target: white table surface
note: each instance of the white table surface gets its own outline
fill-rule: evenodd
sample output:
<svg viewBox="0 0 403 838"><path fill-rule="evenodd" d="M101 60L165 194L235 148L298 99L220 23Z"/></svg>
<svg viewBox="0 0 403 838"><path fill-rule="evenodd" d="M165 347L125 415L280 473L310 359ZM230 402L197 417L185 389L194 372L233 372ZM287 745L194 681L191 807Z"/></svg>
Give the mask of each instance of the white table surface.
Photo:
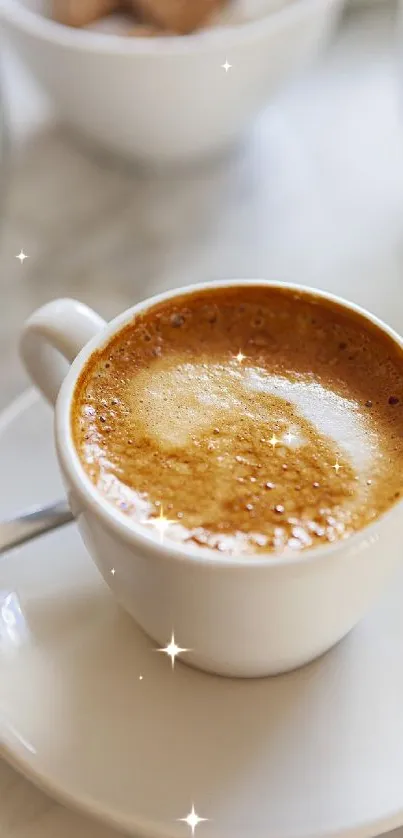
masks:
<svg viewBox="0 0 403 838"><path fill-rule="evenodd" d="M76 295L109 316L157 290L207 278L250 276L289 279L337 291L340 275L351 278L351 298L371 308L399 330L403 330L403 60L400 85L398 53L395 49L394 7L386 2L348 17L329 52L315 69L270 105L251 133L248 144L227 160L191 171L152 177L128 171L83 152L52 120L49 108L13 55L6 53L4 67L14 141L14 157L8 206L0 241L0 299L8 302L0 306L0 409L26 384L16 353L16 335L25 316L41 302L59 295ZM0 838L113 838L116 833L54 803L0 760ZM15 257L22 247L29 257L22 266ZM392 835L403 838L403 828Z"/></svg>

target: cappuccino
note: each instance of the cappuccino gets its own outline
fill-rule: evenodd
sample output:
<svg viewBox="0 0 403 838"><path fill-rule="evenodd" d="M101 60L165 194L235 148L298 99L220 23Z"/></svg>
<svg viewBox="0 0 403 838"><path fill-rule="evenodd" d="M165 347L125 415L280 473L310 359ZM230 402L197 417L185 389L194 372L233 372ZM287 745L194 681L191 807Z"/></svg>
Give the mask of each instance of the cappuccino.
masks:
<svg viewBox="0 0 403 838"><path fill-rule="evenodd" d="M77 384L72 405L72 431L75 445L84 471L106 500L162 539L190 543L229 554L294 553L347 538L382 514L400 498L403 480L403 353L391 338L359 314L314 294L254 284L206 290L165 300L137 316L101 350L91 356Z"/></svg>

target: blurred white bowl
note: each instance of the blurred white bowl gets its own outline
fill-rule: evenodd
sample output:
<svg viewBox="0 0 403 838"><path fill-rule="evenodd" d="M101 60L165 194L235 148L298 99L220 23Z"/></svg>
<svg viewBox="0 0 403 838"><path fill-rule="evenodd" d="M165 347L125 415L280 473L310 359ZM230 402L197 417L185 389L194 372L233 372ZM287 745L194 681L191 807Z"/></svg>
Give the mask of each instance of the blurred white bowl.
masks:
<svg viewBox="0 0 403 838"><path fill-rule="evenodd" d="M260 19L230 27L209 29L189 36L143 39L69 28L58 24L39 13L47 4L36 0L0 0L0 20L27 66L49 94L62 119L83 134L109 150L149 162L185 161L220 151L239 137L270 95L283 83L313 58L328 39L344 0L290 0L287 6ZM227 61L232 66L227 73L221 66Z"/></svg>

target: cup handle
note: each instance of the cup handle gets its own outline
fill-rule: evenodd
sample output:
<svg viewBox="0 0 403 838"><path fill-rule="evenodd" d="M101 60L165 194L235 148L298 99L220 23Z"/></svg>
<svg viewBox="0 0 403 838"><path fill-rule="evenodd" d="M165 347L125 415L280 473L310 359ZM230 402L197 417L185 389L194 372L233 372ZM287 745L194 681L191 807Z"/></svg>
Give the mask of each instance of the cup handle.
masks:
<svg viewBox="0 0 403 838"><path fill-rule="evenodd" d="M105 321L95 312L84 304L72 299L59 299L46 304L31 315L24 325L20 342L20 352L25 367L33 382L50 404L54 406L63 380L70 364L85 344L106 325Z"/></svg>

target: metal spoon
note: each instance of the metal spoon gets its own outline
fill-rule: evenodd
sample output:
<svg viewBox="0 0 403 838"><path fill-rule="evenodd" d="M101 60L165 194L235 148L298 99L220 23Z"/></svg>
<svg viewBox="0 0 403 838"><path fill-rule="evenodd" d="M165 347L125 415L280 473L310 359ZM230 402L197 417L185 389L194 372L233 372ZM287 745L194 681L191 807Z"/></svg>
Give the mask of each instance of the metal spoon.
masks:
<svg viewBox="0 0 403 838"><path fill-rule="evenodd" d="M67 501L63 500L46 507L38 507L30 510L12 519L0 523L0 555L13 548L41 535L51 531L73 521L74 517L68 505Z"/></svg>

